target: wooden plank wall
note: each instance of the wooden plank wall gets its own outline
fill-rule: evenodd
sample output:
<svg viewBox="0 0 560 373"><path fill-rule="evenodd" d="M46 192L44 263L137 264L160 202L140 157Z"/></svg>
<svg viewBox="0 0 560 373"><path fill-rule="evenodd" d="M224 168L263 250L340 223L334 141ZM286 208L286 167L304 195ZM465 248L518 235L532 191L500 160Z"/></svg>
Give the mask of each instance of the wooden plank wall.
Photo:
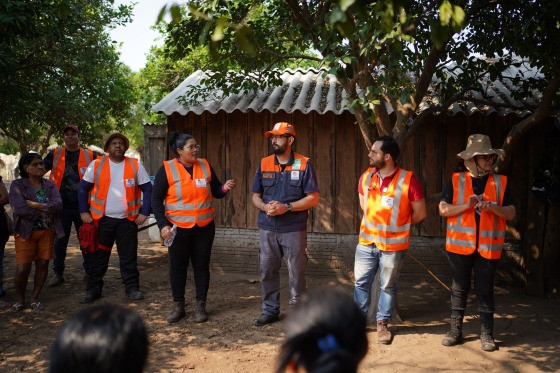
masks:
<svg viewBox="0 0 560 373"><path fill-rule="evenodd" d="M222 182L230 178L236 179L236 189L222 201L216 201L217 213L216 226L238 228L256 228L258 211L253 207L251 200L251 188L256 168L262 157L271 154L270 142L263 136L277 121L288 121L295 126L297 134L296 151L311 158L316 171L320 190L320 204L310 214L308 232L354 234L358 232L361 215L357 195L358 178L368 165L367 151L352 114L347 112L337 116L331 113L321 115L317 114L253 112L243 113L237 111L230 114L223 113L195 115L191 113L186 116L175 114L167 118L169 131L187 132L193 134L202 147L201 155L207 158ZM420 227L415 229L414 234L426 236L445 236L444 221L436 211L440 193L449 181L458 161L456 154L465 148L467 137L475 132L490 135L493 146L500 147L510 128L521 120L515 117L501 117L495 114L486 117L478 114L468 116L430 116L416 134L408 140L398 160L402 167L414 171L421 181L427 196L429 216ZM508 230L510 238L519 239L527 224L527 202L534 165L529 165L526 153L514 156L510 174L510 181L518 212L517 217Z"/></svg>

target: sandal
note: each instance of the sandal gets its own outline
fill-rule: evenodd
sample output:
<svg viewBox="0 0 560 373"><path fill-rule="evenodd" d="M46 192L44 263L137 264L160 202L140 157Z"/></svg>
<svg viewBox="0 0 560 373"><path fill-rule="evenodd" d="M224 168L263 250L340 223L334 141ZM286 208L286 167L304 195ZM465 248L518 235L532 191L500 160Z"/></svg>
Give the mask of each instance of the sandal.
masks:
<svg viewBox="0 0 560 373"><path fill-rule="evenodd" d="M12 312L16 313L22 311L24 309L24 305L20 303L17 303L12 306L11 311Z"/></svg>
<svg viewBox="0 0 560 373"><path fill-rule="evenodd" d="M34 311L39 311L44 309L46 307L39 301L32 303L28 306Z"/></svg>

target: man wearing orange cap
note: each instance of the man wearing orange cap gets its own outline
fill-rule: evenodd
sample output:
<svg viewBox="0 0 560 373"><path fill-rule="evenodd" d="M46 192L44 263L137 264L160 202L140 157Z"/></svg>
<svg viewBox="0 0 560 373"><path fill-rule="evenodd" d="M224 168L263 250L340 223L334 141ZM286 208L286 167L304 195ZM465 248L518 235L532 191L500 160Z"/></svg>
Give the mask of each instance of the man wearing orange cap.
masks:
<svg viewBox="0 0 560 373"><path fill-rule="evenodd" d="M273 155L263 158L257 168L252 188L253 195L252 200L255 207L260 210L258 221L260 240L259 260L262 282L262 313L252 322L256 326L261 326L278 321L280 312L280 278L279 273L282 257L286 258L288 266L290 297L289 304L294 305L306 289L305 272L307 261L307 237L306 233L308 210L318 204L318 187L314 170L310 159L292 151L296 135L293 125L285 122L275 123L273 130L265 132L266 137L271 139Z"/></svg>

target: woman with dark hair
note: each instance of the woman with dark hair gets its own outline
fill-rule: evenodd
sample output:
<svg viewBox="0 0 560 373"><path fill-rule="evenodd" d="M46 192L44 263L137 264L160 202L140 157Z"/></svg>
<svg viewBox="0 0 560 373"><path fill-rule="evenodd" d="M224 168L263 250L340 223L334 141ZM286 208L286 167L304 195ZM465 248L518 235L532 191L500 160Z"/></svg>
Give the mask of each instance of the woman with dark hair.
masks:
<svg viewBox="0 0 560 373"><path fill-rule="evenodd" d="M54 257L54 238L64 236L64 231L57 213L62 209L62 202L57 186L51 181L43 178L45 171L43 161L40 155L36 153L28 153L21 157L18 166L21 178L13 181L10 188L9 200L14 216L14 228L16 259L16 271L14 279L17 300L11 311L18 312L24 308L26 288L33 261L35 266L34 284L31 299L30 308L34 310L41 310L45 307L38 299L47 277L49 260Z"/></svg>
<svg viewBox="0 0 560 373"><path fill-rule="evenodd" d="M277 373L290 372L329 373L342 372L349 373L356 372L359 364L367 352L368 342L366 332L366 319L364 315L356 305L352 297L342 290L330 288L312 291L303 296L301 300L290 313L286 322L286 339L281 348Z"/></svg>
<svg viewBox="0 0 560 373"><path fill-rule="evenodd" d="M162 236L167 242L173 240L168 249L169 261L169 273L174 305L172 312L166 317L167 323L175 323L185 316L185 289L189 259L192 263L196 290L195 322L203 322L207 321L206 304L210 276L209 265L213 241L215 233L213 198L223 198L235 185L235 180L229 180L222 184L206 159L198 158L200 147L192 135L171 133L169 140L170 147L179 155L171 160L163 162L155 177L152 198L152 209Z"/></svg>
<svg viewBox="0 0 560 373"><path fill-rule="evenodd" d="M146 328L140 316L132 311L115 305L100 305L85 309L60 328L51 352L50 373L84 373L88 372L105 373L139 373L143 371L148 355L148 340Z"/></svg>

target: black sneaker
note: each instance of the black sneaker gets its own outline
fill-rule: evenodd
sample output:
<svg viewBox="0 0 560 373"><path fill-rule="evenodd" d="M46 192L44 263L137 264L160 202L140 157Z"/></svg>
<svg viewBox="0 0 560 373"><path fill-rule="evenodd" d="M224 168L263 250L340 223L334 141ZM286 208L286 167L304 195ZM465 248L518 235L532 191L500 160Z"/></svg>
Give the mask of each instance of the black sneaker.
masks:
<svg viewBox="0 0 560 373"><path fill-rule="evenodd" d="M253 320L253 325L258 326L258 327L262 326L276 322L280 319L278 315L274 315L262 314L261 315Z"/></svg>
<svg viewBox="0 0 560 373"><path fill-rule="evenodd" d="M65 281L63 275L60 275L54 274L48 284L48 287L56 287L62 285Z"/></svg>
<svg viewBox="0 0 560 373"><path fill-rule="evenodd" d="M101 294L99 293L86 292L80 297L79 302L82 303L91 303L97 299L101 298Z"/></svg>
<svg viewBox="0 0 560 373"><path fill-rule="evenodd" d="M144 298L142 292L138 290L132 290L130 291L125 293L125 296L130 299L135 300L140 300Z"/></svg>

